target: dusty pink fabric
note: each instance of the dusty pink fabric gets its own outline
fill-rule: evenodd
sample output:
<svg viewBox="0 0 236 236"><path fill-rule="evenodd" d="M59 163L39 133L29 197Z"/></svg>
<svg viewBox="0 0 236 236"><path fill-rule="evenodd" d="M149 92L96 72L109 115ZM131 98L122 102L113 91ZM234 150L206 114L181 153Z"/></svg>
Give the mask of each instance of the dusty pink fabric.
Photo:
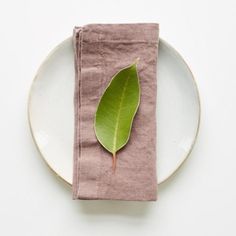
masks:
<svg viewBox="0 0 236 236"><path fill-rule="evenodd" d="M75 62L76 80L74 101L75 107L75 132L74 155L73 192L73 199L100 199L150 201L156 200L157 196L156 157L156 75L159 34L158 24L93 24L75 28L73 39L75 55ZM99 100L113 75L123 68L134 62L136 58L140 58L138 65L138 71L140 79L141 91L141 102L137 113L135 117L129 142L124 148L117 153L117 166L115 174L112 170L112 155L105 150L96 139L94 128L94 117Z"/></svg>

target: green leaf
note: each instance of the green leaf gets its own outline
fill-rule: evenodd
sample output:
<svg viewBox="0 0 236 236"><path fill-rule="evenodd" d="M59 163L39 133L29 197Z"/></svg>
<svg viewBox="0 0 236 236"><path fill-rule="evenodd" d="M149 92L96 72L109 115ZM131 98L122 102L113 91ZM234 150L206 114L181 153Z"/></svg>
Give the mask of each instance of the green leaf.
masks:
<svg viewBox="0 0 236 236"><path fill-rule="evenodd" d="M104 148L108 150L113 156L113 163L112 165L114 171L116 167L116 152L126 145L129 139L130 134L134 117L137 111L139 105L140 99L140 91L139 80L137 70L137 61L135 63L123 69L116 74L112 79L101 98L99 103L97 109L95 117L95 133L98 140Z"/></svg>

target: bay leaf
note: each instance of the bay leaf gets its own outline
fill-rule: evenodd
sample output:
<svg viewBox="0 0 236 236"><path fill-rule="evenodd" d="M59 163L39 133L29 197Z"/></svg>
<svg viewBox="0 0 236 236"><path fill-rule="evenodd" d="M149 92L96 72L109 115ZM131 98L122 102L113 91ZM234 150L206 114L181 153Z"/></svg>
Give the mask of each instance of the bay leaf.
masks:
<svg viewBox="0 0 236 236"><path fill-rule="evenodd" d="M112 165L113 170L117 169L116 168L116 152L126 145L129 139L132 126L133 120L137 111L140 101L140 92L139 79L137 69L137 60L135 63L119 71L112 79L102 96L99 102L95 116L95 133L98 140L103 147L112 154L113 158Z"/></svg>

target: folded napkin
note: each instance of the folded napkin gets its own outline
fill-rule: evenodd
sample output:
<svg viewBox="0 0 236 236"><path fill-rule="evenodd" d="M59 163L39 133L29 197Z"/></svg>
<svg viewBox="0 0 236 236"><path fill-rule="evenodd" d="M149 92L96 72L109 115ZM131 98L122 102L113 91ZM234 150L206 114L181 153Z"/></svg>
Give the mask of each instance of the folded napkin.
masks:
<svg viewBox="0 0 236 236"><path fill-rule="evenodd" d="M157 199L156 156L156 75L159 34L158 24L92 24L81 27L75 27L74 32L73 39L75 59L75 73L76 71L74 100L75 110L75 131L74 154L73 187L73 199L100 199L121 200L152 201ZM115 173L112 170L112 155L103 148L96 138L94 130L94 119L98 103L105 89L114 75L123 68L132 64L138 58L140 58L137 68L139 73L141 90L141 99L139 108L134 120L129 141L126 146L117 153L117 165Z"/></svg>

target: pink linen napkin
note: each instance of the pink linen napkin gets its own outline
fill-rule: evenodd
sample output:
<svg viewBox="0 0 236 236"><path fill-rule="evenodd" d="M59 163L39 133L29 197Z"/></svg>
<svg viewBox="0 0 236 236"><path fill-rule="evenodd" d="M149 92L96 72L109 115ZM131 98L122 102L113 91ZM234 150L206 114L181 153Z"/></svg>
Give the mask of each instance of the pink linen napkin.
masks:
<svg viewBox="0 0 236 236"><path fill-rule="evenodd" d="M75 92L74 96L75 118L74 157L73 182L73 199L99 199L122 200L149 201L155 201L157 197L156 156L156 76L159 35L159 28L158 24L149 23L145 24L92 24L81 27L75 27L73 37L75 60ZM94 131L94 117L99 100L111 79L117 72L133 63L139 57L138 70L140 79L141 93L141 102L132 127L130 139L127 145L117 153L117 167L115 173L112 170L112 155L105 150L97 140Z"/></svg>

